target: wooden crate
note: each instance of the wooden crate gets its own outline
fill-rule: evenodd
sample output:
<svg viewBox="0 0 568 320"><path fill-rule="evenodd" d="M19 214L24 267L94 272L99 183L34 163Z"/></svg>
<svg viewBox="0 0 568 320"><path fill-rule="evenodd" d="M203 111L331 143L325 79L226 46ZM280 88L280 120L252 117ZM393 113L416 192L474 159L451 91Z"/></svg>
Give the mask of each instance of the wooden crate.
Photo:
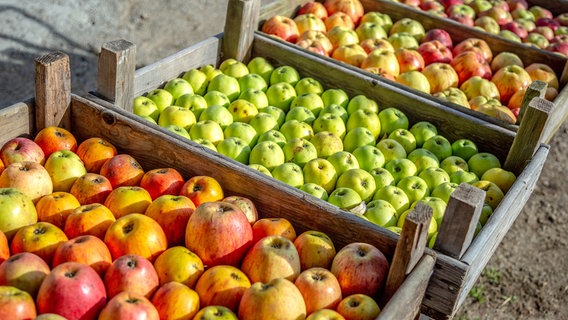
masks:
<svg viewBox="0 0 568 320"><path fill-rule="evenodd" d="M133 120L128 112L109 106L104 107L85 98L71 93L70 86L69 57L62 52L54 52L36 59L35 63L36 77L36 98L0 109L0 127L4 133L0 138L0 145L17 136L33 137L41 128L54 125L64 127L72 132L79 142L91 137L102 137L116 146L120 153L127 153L135 157L146 171L156 168L169 167L175 168L186 178L196 175L209 175L219 180L227 195L243 195L253 200L261 217L280 217L288 219L298 231L319 230L331 235L337 250L351 242L364 242L372 244L385 253L391 265L384 292L379 303L382 309L379 319L399 319L412 320L418 315L426 287L433 270L436 254L431 251L425 253L424 246L427 240L427 227L432 216L432 210L426 206L417 207L406 220L399 240L386 232L380 232L359 223L359 218L344 214L332 206L314 202L312 198L300 193L294 194L285 191L277 184L258 172L235 170L234 163L213 153L205 152L201 146L174 139L170 135Z"/></svg>
<svg viewBox="0 0 568 320"><path fill-rule="evenodd" d="M454 204L448 206L436 246L438 256L432 278L428 286L421 310L429 316L440 319L451 318L464 300L488 261L522 209L535 186L547 156L549 147L541 143L543 131L553 104L539 97L534 98L527 107L527 116L520 125L517 133L460 112L454 112L420 97L412 97L398 87L379 84L376 79L352 70L339 68L334 63L320 59L302 50L286 46L276 40L257 33L247 39L244 25L232 25L229 17L224 36L212 37L143 68L135 70L135 45L122 41L104 44L100 55L99 70L99 86L93 96L86 97L110 109L114 106L126 109L131 108L133 97L146 93L188 70L208 64L218 66L223 59L233 57L240 59L262 55L277 65L290 65L295 67L302 76L310 76L321 81L324 86L342 88L350 95L364 94L378 102L383 108L394 106L406 113L412 122L426 119L437 125L441 134L453 139L469 137L483 150L492 152L499 156L507 168L519 174L517 180L500 205L476 238L471 240L483 199L476 191L462 189L459 193L454 193ZM312 218L316 212L325 211L330 215L324 220L312 219L318 228L326 228L330 222L344 227L342 232L345 239L356 239L361 235L361 230L369 231L379 243L394 236L384 229L363 220L352 220L350 214L273 179L263 177L246 166L223 157L194 143L127 113L120 112L124 116L144 124L148 131L178 146L177 152L186 149L200 152L213 163L218 161L240 175L259 180L266 184L263 191L270 185L268 193L279 190L282 198L292 206L302 204L304 211ZM241 10L253 10L251 1L229 1L229 11L237 2ZM382 248L388 250L389 246L383 244ZM212 173L218 173L217 165Z"/></svg>
<svg viewBox="0 0 568 320"><path fill-rule="evenodd" d="M553 102L556 106L553 111L552 115L543 135L543 142L547 143L562 124L568 116L568 89L564 88L568 80L568 59L563 56L516 42L472 28L464 26L452 20L441 18L399 3L388 0L360 0L364 7L366 12L377 11L389 14L394 21L404 18L411 18L421 22L426 30L438 28L448 31L454 41L459 42L469 38L481 38L487 42L495 55L500 52L507 51L516 53L526 65L537 62L549 65L556 73L559 79L560 85L559 93ZM490 123L498 125L513 131L518 131L518 125L509 124L497 119L446 101L442 101L429 95L380 77L370 75L380 82L396 86L416 96L435 101L455 110L478 118ZM313 0L263 0L259 19L260 23L272 16L279 15L294 17L300 6ZM568 12L568 3L564 1L542 1L534 2L550 9L554 12ZM368 73L363 70L320 55L321 59L327 60L343 67L362 73ZM284 41L279 41L284 44L291 45ZM544 97L544 91L542 91L541 97ZM532 98L533 93L528 96Z"/></svg>

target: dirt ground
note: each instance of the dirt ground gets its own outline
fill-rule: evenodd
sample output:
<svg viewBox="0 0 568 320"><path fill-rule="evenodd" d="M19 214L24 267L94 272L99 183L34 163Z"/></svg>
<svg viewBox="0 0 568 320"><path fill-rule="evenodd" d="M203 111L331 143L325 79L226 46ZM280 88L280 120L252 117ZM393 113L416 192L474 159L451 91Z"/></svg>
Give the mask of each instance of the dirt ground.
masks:
<svg viewBox="0 0 568 320"><path fill-rule="evenodd" d="M101 45L107 41L123 39L133 42L137 47L137 66L141 67L163 58L203 39L222 31L227 0L174 0L162 1L140 0L109 1L103 0L55 0L51 2L27 0L0 0L0 101L0 108L33 96L33 59L52 50L61 50L71 57L72 85L74 93L83 94L96 88L97 56ZM566 158L568 150L568 125L564 124L550 143L551 147L547 161L534 193L499 247L455 319L568 319L568 237L568 177L566 167Z"/></svg>

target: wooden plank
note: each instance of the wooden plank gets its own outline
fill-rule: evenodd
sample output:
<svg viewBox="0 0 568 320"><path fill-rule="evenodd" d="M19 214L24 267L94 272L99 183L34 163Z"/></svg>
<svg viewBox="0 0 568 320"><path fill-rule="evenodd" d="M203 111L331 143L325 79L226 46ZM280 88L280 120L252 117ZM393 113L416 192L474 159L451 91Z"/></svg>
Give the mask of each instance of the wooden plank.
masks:
<svg viewBox="0 0 568 320"><path fill-rule="evenodd" d="M471 244L484 202L485 196L485 191L466 183L461 183L458 187L452 194L448 203L441 225L438 230L434 250L447 255L456 259L460 258Z"/></svg>
<svg viewBox="0 0 568 320"><path fill-rule="evenodd" d="M538 5L548 9L555 15L557 15L561 13L568 12L568 1L564 0L528 0L530 1L526 1L529 3L529 7L533 5Z"/></svg>
<svg viewBox="0 0 568 320"><path fill-rule="evenodd" d="M259 13L260 9L260 0L229 0L226 17L222 47L222 60L232 58L241 61L248 61L250 57L253 35L258 26Z"/></svg>
<svg viewBox="0 0 568 320"><path fill-rule="evenodd" d="M278 1L270 0L262 0L262 6L258 23L262 24L266 19L276 15L281 15L289 17L295 16L298 9L304 4L313 0L276 0Z"/></svg>
<svg viewBox="0 0 568 320"><path fill-rule="evenodd" d="M128 111L132 111L132 101L134 97L133 89L134 79L134 74L136 67L136 46L132 43L125 40L118 40L104 43L99 54L98 64L97 93L109 101L113 101L115 105Z"/></svg>
<svg viewBox="0 0 568 320"><path fill-rule="evenodd" d="M535 97L529 104L522 121L508 156L504 164L504 168L518 175L527 163L532 157L536 149L543 140L543 130L546 126L550 115L555 104L539 97Z"/></svg>
<svg viewBox="0 0 568 320"><path fill-rule="evenodd" d="M35 126L38 131L49 126L60 126L68 129L70 127L69 120L69 115L65 112L70 104L71 98L71 78L69 60L69 56L62 52L52 52L35 59L35 99L36 109Z"/></svg>
<svg viewBox="0 0 568 320"><path fill-rule="evenodd" d="M521 124L520 123L529 104L532 99L536 97L544 98L546 93L547 85L545 82L536 80L532 82L527 89L521 103L521 109L517 120L517 124Z"/></svg>
<svg viewBox="0 0 568 320"><path fill-rule="evenodd" d="M553 137L555 133L562 125L568 118L568 87L559 92L559 94L554 101L554 107L551 113L547 124L542 135L543 139L541 140L545 143L549 143Z"/></svg>
<svg viewBox="0 0 568 320"><path fill-rule="evenodd" d="M4 144L11 139L18 136L25 136L30 137L31 133L35 132L35 110L33 100L28 100L30 101L17 103L7 107L0 109L0 128L2 128L3 134L0 134L0 146Z"/></svg>
<svg viewBox="0 0 568 320"><path fill-rule="evenodd" d="M381 299L384 302L389 301L404 281L409 272L413 269L423 255L427 242L429 225L432 217L433 212L432 208L422 203L418 203L412 212L407 215L400 235L400 239L397 244L387 278L385 289Z"/></svg>

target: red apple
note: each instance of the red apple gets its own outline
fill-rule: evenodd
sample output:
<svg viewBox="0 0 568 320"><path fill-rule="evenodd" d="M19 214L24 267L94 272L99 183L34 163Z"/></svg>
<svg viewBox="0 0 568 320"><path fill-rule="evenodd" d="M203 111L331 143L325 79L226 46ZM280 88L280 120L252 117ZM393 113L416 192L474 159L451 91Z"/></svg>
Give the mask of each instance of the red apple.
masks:
<svg viewBox="0 0 568 320"><path fill-rule="evenodd" d="M81 235L93 235L101 239L103 239L107 230L116 219L110 210L102 204L94 203L95 204L84 205L77 208L70 214L68 216L65 223L64 231L70 240L71 239Z"/></svg>
<svg viewBox="0 0 568 320"><path fill-rule="evenodd" d="M237 205L243 212L246 216L249 222L253 225L258 219L258 213L255 205L253 201L249 198L241 196L228 196L221 201L231 203Z"/></svg>
<svg viewBox="0 0 568 320"><path fill-rule="evenodd" d="M180 191L180 195L185 196L192 200L196 207L203 203L208 202L221 201L224 197L223 190L218 180L212 177L208 176L193 176L185 182Z"/></svg>
<svg viewBox="0 0 568 320"><path fill-rule="evenodd" d="M468 38L457 44L453 49L453 53L454 57L465 51L473 51L479 53L489 64L492 60L493 56L491 49L487 43L487 42L482 39L474 38Z"/></svg>
<svg viewBox="0 0 568 320"><path fill-rule="evenodd" d="M427 31L422 41L422 43L427 42L433 40L437 40L451 50L453 47L453 41L450 34L446 31L446 30L434 28L436 29L431 29Z"/></svg>
<svg viewBox="0 0 568 320"><path fill-rule="evenodd" d="M5 167L9 166L11 163L27 161L38 162L36 163L43 164L46 158L44 153L40 146L32 140L24 137L16 137L6 142L0 149L0 159L3 163Z"/></svg>
<svg viewBox="0 0 568 320"><path fill-rule="evenodd" d="M161 319L171 320L178 319L193 319L199 310L200 306L200 298L196 291L179 282L171 281L161 286L154 294L151 300L152 304L156 307Z"/></svg>
<svg viewBox="0 0 568 320"><path fill-rule="evenodd" d="M342 299L342 293L340 285L336 277L327 269L318 267L314 267L306 270L301 273L295 281L296 286L303 296L306 307L307 315L317 310L325 308L334 310Z"/></svg>
<svg viewBox="0 0 568 320"><path fill-rule="evenodd" d="M307 50L323 56L329 57L329 53L322 44L322 43L316 40L312 39L307 39L303 40L300 40L295 44Z"/></svg>
<svg viewBox="0 0 568 320"><path fill-rule="evenodd" d="M438 40L432 40L430 41L424 42L419 46L417 50L423 58L425 65L427 65L438 62L444 63L448 63L452 60L453 56L451 49L446 46Z"/></svg>
<svg viewBox="0 0 568 320"><path fill-rule="evenodd" d="M77 142L73 134L67 130L63 128L54 126L48 126L38 132L34 139L34 140L42 149L45 155L45 158L48 158L53 152L61 150L69 150L75 152L77 148Z"/></svg>
<svg viewBox="0 0 568 320"><path fill-rule="evenodd" d="M568 42L563 42L557 41L559 42L553 42L547 47L544 49L546 50L560 54L566 56L568 56Z"/></svg>
<svg viewBox="0 0 568 320"><path fill-rule="evenodd" d="M306 307L301 294L297 287L290 281L284 278L277 278L267 283L256 282L245 291L241 299L238 310L238 315L239 319L305 319L306 315Z"/></svg>
<svg viewBox="0 0 568 320"><path fill-rule="evenodd" d="M323 3L319 2L311 1L301 6L298 10L297 15L301 15L303 14L310 13L314 14L321 19L324 20L328 17L328 13L326 9L323 5Z"/></svg>
<svg viewBox="0 0 568 320"><path fill-rule="evenodd" d="M155 220L163 229L166 235L168 243L168 247L184 244L186 224L189 218L196 208L192 201L188 198L184 196L167 195L163 195L154 200L146 209L145 214Z"/></svg>
<svg viewBox="0 0 568 320"><path fill-rule="evenodd" d="M521 67L516 65L511 65L502 68L495 73L492 78L491 81L495 83L500 93L500 100L503 105L507 105L510 99L515 92L522 90L528 87L532 81L531 77L527 71Z"/></svg>
<svg viewBox="0 0 568 320"><path fill-rule="evenodd" d="M143 176L140 182L140 186L149 192L153 200L164 194L173 195L178 195L181 188L185 182L180 173L175 168L159 168L147 171Z"/></svg>
<svg viewBox="0 0 568 320"><path fill-rule="evenodd" d="M256 222L252 225L253 235L253 242L255 243L261 239L267 236L272 235L277 235L285 237L291 241L295 241L296 237L296 233L294 228L290 221L284 218L261 218Z"/></svg>
<svg viewBox="0 0 568 320"><path fill-rule="evenodd" d="M35 299L40 286L44 279L50 272L50 267L41 257L29 252L21 252L13 255L1 264L0 265L0 285L5 286L13 286L29 293Z"/></svg>
<svg viewBox="0 0 568 320"><path fill-rule="evenodd" d="M25 291L12 286L6 286L2 285L0 288L0 319L34 319L37 314L36 307L33 299L31 295Z"/></svg>
<svg viewBox="0 0 568 320"><path fill-rule="evenodd" d="M554 32L560 25L560 23L556 20L552 18L548 17L540 17L542 18L538 18L535 22L536 27L543 26L544 26L551 28Z"/></svg>
<svg viewBox="0 0 568 320"><path fill-rule="evenodd" d="M528 66L525 69L528 73L533 81L535 80L539 80L547 83L548 87L554 88L555 89L559 89L559 82L555 72L553 71L551 67L543 63L533 63Z"/></svg>
<svg viewBox="0 0 568 320"><path fill-rule="evenodd" d="M159 280L158 275L152 263L144 257L133 254L127 254L116 258L108 268L104 276L104 283L107 290L108 297L111 298L123 291L127 291L135 294L150 298L159 286Z"/></svg>
<svg viewBox="0 0 568 320"><path fill-rule="evenodd" d="M35 203L43 196L53 192L53 184L48 172L40 163L31 161L24 161L22 162L16 162L12 163L5 168L0 175L0 188L15 188L25 194Z"/></svg>
<svg viewBox="0 0 568 320"><path fill-rule="evenodd" d="M101 138L89 138L80 143L76 150L76 154L80 157L84 164L88 172L99 173L102 166L107 160L117 155L117 151L116 147L109 142Z"/></svg>
<svg viewBox="0 0 568 320"><path fill-rule="evenodd" d="M336 13L329 15L324 21L326 28L328 32L334 28L334 27L339 26L345 27L349 29L354 30L355 26L355 24L349 15L346 14L342 12L336 12Z"/></svg>
<svg viewBox="0 0 568 320"><path fill-rule="evenodd" d="M481 55L476 52L472 51L465 51L458 55L453 58L450 64L454 69L457 73L459 78L459 85L463 84L466 81L472 77L479 76L485 79L491 79L492 73L491 68L489 64Z"/></svg>
<svg viewBox="0 0 568 320"><path fill-rule="evenodd" d="M346 14L351 18L355 25L357 25L364 14L364 10L363 6L359 0L324 0L324 5L328 12L328 15L331 15L337 12L342 12Z"/></svg>
<svg viewBox="0 0 568 320"><path fill-rule="evenodd" d="M36 208L38 216L38 221L43 222L48 222L53 224L63 230L68 215L72 213L73 210L80 206L79 202L72 194L65 192L55 192L44 196L36 203Z"/></svg>
<svg viewBox="0 0 568 320"><path fill-rule="evenodd" d="M501 26L501 30L508 30L514 33L522 39L526 38L528 34L528 31L519 23L515 21L511 21Z"/></svg>
<svg viewBox="0 0 568 320"><path fill-rule="evenodd" d="M144 171L140 164L131 156L127 154L119 154L107 160L102 166L100 170L100 174L106 177L110 182L114 189L122 186L138 186L144 174Z"/></svg>
<svg viewBox="0 0 568 320"><path fill-rule="evenodd" d="M367 53L369 53L375 50L376 49L382 49L389 50L395 52L394 48L390 42L387 41L389 40L383 39L369 39L362 41L360 44Z"/></svg>
<svg viewBox="0 0 568 320"><path fill-rule="evenodd" d="M110 253L104 242L100 239L91 235L84 235L69 240L60 244L55 251L52 263L52 266L55 267L63 263L71 261L78 262L91 266L102 278L112 262L112 258Z"/></svg>
<svg viewBox="0 0 568 320"><path fill-rule="evenodd" d="M98 320L111 320L115 319L128 320L159 320L160 316L155 306L145 297L134 293L125 291L120 293L113 297L101 311Z"/></svg>
<svg viewBox="0 0 568 320"><path fill-rule="evenodd" d="M462 25L469 27L473 27L474 25L474 18L471 16L463 13L457 12L459 13L452 13L448 15L448 18L457 22L461 24Z"/></svg>
<svg viewBox="0 0 568 320"><path fill-rule="evenodd" d="M81 205L96 203L103 204L110 193L112 192L113 188L111 182L105 176L95 173L87 173L75 180L69 192L78 200Z"/></svg>
<svg viewBox="0 0 568 320"><path fill-rule="evenodd" d="M299 31L294 20L288 17L277 15L266 20L261 29L261 31L267 34L275 36L288 42L295 43L300 35Z"/></svg>
<svg viewBox="0 0 568 320"><path fill-rule="evenodd" d="M318 31L307 31L300 35L296 44L300 46L305 48L314 45L318 45L322 47L326 53L325 55L330 55L333 49L333 45L328 37L327 38L326 32Z"/></svg>

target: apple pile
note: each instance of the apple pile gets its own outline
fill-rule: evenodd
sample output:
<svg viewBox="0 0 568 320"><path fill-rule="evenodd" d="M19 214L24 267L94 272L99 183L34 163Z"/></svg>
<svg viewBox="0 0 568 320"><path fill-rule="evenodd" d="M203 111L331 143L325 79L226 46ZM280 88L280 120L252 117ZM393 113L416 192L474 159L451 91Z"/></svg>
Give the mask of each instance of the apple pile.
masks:
<svg viewBox="0 0 568 320"><path fill-rule="evenodd" d="M374 319L381 312L376 300L381 296L390 263L380 250L367 243L350 243L337 251L332 239L323 232L309 230L297 235L291 222L283 218L261 218L252 200L241 196L226 196L219 182L210 176L194 176L186 180L174 168L162 168L145 171L131 155L118 153L112 144L102 138L90 138L78 144L72 133L62 128L48 127L39 132L34 140L23 137L14 138L3 145L0 153L0 319L238 319L312 319L331 317L342 319Z"/></svg>
<svg viewBox="0 0 568 320"><path fill-rule="evenodd" d="M170 80L164 86L134 99L133 110L135 114L181 135L276 179L371 221L380 226L399 233L407 213L420 201L434 207L434 217L430 229L430 239L433 243L450 196L460 183L465 182L486 190L486 207L477 227L482 227L515 180L515 174L501 168L500 160L490 152L479 151L475 143L466 138L450 141L438 133L437 127L427 121L411 124L404 113L393 107L381 109L375 101L362 95L349 98L345 91L336 88L324 89L320 82L310 77L301 77L298 71L290 66L275 67L263 57L254 57L248 64L232 59L224 60L217 69L209 65L187 71L181 77Z"/></svg>
<svg viewBox="0 0 568 320"><path fill-rule="evenodd" d="M524 43L535 47L568 56L568 13L564 13L554 16L550 10L537 5L531 5L525 0L445 0L401 0L400 2L440 17L454 20L466 26L471 27L515 41Z"/></svg>
<svg viewBox="0 0 568 320"><path fill-rule="evenodd" d="M364 13L362 4L357 0L327 0L323 2L308 2L298 10L296 17L274 16L266 20L262 26L261 31L317 53L365 70L419 91L456 104L497 118L512 124L516 123L523 97L529 84L536 79L548 83L546 99L552 101L558 95L559 85L558 78L552 68L543 63L535 63L525 66L519 56L511 52L503 52L494 55L486 41L478 38L469 38L457 43L446 30L438 29L426 30L419 21L407 17L394 22L388 14L375 11Z"/></svg>

